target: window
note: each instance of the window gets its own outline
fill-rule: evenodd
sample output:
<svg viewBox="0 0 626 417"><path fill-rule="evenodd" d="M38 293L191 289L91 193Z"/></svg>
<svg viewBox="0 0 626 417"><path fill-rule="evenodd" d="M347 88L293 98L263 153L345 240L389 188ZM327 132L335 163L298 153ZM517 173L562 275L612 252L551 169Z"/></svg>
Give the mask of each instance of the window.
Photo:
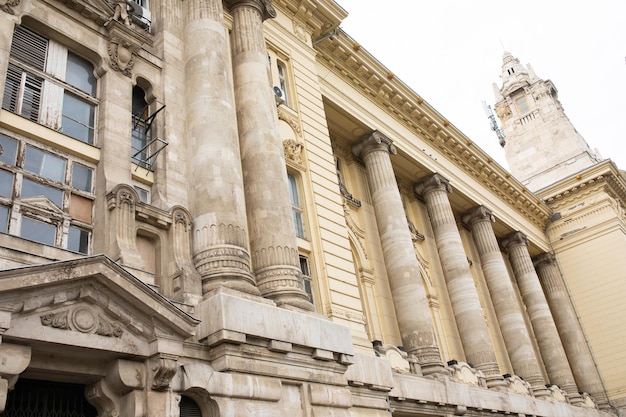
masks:
<svg viewBox="0 0 626 417"><path fill-rule="evenodd" d="M149 30L151 23L151 14L148 0L136 0L129 4L131 10L130 11L131 18L133 23L146 30Z"/></svg>
<svg viewBox="0 0 626 417"><path fill-rule="evenodd" d="M183 395L181 398L179 405L179 413L180 417L202 417L202 413L200 408L198 404L192 399L188 397Z"/></svg>
<svg viewBox="0 0 626 417"><path fill-rule="evenodd" d="M138 195L140 201L144 203L149 204L150 202L150 191L141 187L135 185L134 188Z"/></svg>
<svg viewBox="0 0 626 417"><path fill-rule="evenodd" d="M303 255L299 256L300 265L300 269L303 277L304 291L308 296L310 302L314 304L314 301L312 285L312 280L309 263L309 259Z"/></svg>
<svg viewBox="0 0 626 417"><path fill-rule="evenodd" d="M33 121L47 126L88 144L94 144L96 100L96 82L93 65L69 51L59 43L48 39L22 26L18 26L13 35L2 107L7 110Z"/></svg>
<svg viewBox="0 0 626 417"><path fill-rule="evenodd" d="M92 224L93 201L95 197L93 191L94 169L82 161L76 161L72 157L41 148L39 145L0 134L0 146L2 150L0 157L0 232L14 234L39 243L63 248L85 254L89 253L89 246Z"/></svg>
<svg viewBox="0 0 626 417"><path fill-rule="evenodd" d="M148 143L148 136L149 134L147 122L148 116L148 104L145 99L145 93L143 89L138 86L134 86L132 93L132 122L131 145L131 158L134 163L143 167L147 167Z"/></svg>
<svg viewBox="0 0 626 417"><path fill-rule="evenodd" d="M159 153L169 144L166 141L156 136L154 122L157 116L165 107L164 105L157 105L156 101L153 106L147 103L145 90L139 86L135 86L132 91L131 139L131 159L133 163L146 169L151 170ZM156 110L151 114L150 107L156 107Z"/></svg>
<svg viewBox="0 0 626 417"><path fill-rule="evenodd" d="M519 112L522 116L530 111L526 96L521 96L523 97L518 97L515 101Z"/></svg>
<svg viewBox="0 0 626 417"><path fill-rule="evenodd" d="M289 98L290 94L289 84L288 67L286 63L286 55L277 52L270 48L268 51L268 56L270 67L270 74L272 85L278 103L282 103L289 106L290 102Z"/></svg>
<svg viewBox="0 0 626 417"><path fill-rule="evenodd" d="M288 173L288 177L290 196L292 208L292 212L296 235L301 238L306 238L303 219L303 211L301 205L299 194L298 186L296 178L292 173Z"/></svg>

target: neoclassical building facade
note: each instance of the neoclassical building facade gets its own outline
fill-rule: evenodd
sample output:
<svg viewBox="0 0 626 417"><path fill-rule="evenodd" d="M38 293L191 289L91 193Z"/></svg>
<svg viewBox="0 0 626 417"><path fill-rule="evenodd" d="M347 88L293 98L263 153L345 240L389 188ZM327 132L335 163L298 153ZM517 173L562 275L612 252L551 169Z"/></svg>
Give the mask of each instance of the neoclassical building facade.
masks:
<svg viewBox="0 0 626 417"><path fill-rule="evenodd" d="M537 188L504 169L338 27L348 13L332 0L213 0L111 1L7 0L0 5L0 89L3 98L0 119L0 416L296 416L610 416L626 408L626 363L620 342L626 342L622 288L626 186L622 173L610 160L592 159L578 171L562 171ZM531 130L552 94L549 83L521 77L504 84L495 101L510 146L523 146L520 126ZM503 72L520 63L505 54Z"/></svg>

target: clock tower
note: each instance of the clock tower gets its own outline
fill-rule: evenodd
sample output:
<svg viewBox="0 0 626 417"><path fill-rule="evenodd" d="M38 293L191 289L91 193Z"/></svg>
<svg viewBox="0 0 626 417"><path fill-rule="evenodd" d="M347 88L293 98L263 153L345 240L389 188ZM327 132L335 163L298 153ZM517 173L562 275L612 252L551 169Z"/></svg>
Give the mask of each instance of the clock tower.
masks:
<svg viewBox="0 0 626 417"><path fill-rule="evenodd" d="M525 66L509 52L505 52L503 58L501 79L503 84L499 87L494 83L494 91L496 100L495 111L501 122L503 132L506 137L505 143L502 144L511 173L531 191L536 191L597 163L599 159L591 150L585 140L576 130L566 115L558 98L557 90L552 81L539 79L530 65Z"/></svg>

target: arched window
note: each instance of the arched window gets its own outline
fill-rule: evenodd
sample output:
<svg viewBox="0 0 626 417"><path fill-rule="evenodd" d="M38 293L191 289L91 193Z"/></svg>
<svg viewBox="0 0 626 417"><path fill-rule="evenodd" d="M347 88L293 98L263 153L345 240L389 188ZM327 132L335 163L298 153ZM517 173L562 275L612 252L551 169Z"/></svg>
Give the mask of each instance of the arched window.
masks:
<svg viewBox="0 0 626 417"><path fill-rule="evenodd" d="M189 397L183 395L179 404L180 417L202 417L202 413L200 408L198 404L194 400Z"/></svg>
<svg viewBox="0 0 626 417"><path fill-rule="evenodd" d="M134 86L132 92L132 124L131 147L131 158L134 163L145 168L148 163L147 161L149 138L149 131L147 122L148 116L148 104L145 98L146 93L140 86Z"/></svg>

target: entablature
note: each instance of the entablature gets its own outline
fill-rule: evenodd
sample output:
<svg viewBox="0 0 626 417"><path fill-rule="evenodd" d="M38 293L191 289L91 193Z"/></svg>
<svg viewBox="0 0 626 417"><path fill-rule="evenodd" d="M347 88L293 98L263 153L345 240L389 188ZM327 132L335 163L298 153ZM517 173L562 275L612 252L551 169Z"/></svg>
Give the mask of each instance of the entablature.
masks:
<svg viewBox="0 0 626 417"><path fill-rule="evenodd" d="M471 177L483 185L536 226L543 229L550 215L550 210L544 203L518 181L426 102L345 33L340 30L339 35L320 43L316 47L319 62L355 88L402 124L440 152L450 161ZM399 140L395 142L400 153L408 145Z"/></svg>

